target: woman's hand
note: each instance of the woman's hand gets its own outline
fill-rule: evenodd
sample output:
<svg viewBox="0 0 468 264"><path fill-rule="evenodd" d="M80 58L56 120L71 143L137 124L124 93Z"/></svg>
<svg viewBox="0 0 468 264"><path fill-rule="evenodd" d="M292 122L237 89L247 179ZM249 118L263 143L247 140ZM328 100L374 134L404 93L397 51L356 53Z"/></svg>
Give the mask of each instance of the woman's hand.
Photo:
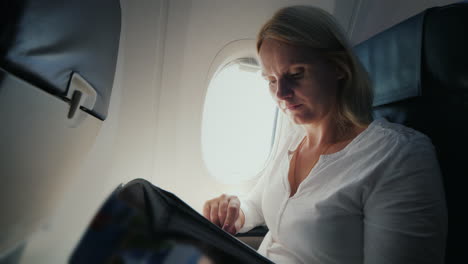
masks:
<svg viewBox="0 0 468 264"><path fill-rule="evenodd" d="M203 216L224 230L234 235L241 229L244 224L245 218L244 214L240 208L240 201L237 196L223 194L216 198L206 201L203 208Z"/></svg>

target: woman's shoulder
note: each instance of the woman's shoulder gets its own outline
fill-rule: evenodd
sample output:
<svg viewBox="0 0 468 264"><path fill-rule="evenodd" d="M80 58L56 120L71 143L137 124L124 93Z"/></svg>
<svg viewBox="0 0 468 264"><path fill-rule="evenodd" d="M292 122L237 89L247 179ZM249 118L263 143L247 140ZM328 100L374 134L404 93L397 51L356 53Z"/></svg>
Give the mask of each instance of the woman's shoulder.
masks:
<svg viewBox="0 0 468 264"><path fill-rule="evenodd" d="M385 119L377 119L371 123L368 129L369 130L365 140L360 140L363 144L367 145L367 147L376 151L383 151L387 153L393 152L398 156L403 156L412 155L427 151L432 152L434 151L434 147L430 138L421 132L409 127L396 123L389 122Z"/></svg>
<svg viewBox="0 0 468 264"><path fill-rule="evenodd" d="M440 172L435 149L429 137L419 131L400 124L390 122L384 119L379 119L371 122L368 139L362 141L361 148L355 153L360 155L364 161L363 166L372 168L365 178L370 180L367 182L374 186L405 185L413 184L415 187L430 178L434 181L440 178ZM391 188L387 189L392 193Z"/></svg>
<svg viewBox="0 0 468 264"><path fill-rule="evenodd" d="M423 141L429 143L431 142L428 136L427 136L421 132L409 127L405 126L401 124L395 123L390 122L383 118L374 120L368 128L372 130L369 136L377 138L380 141L388 141L392 143L398 142L402 144L409 144L414 142Z"/></svg>

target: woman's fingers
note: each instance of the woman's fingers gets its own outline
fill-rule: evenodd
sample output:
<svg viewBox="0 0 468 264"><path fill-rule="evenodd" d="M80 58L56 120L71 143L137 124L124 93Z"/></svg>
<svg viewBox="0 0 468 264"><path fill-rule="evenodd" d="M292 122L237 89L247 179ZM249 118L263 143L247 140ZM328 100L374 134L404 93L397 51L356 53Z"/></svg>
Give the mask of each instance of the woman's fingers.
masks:
<svg viewBox="0 0 468 264"><path fill-rule="evenodd" d="M239 199L235 196L231 196L223 194L219 197L206 202L203 208L203 216L213 223L227 231L234 234L238 229L235 225L236 221L238 220L240 207L240 203Z"/></svg>
<svg viewBox="0 0 468 264"><path fill-rule="evenodd" d="M210 219L208 219L216 225L219 226L221 226L218 215L219 207L218 203L212 203L211 205L210 214Z"/></svg>
<svg viewBox="0 0 468 264"><path fill-rule="evenodd" d="M239 216L240 204L240 200L236 197L234 196L229 199L229 201L226 212L226 218L224 222L223 229L231 233L234 231L235 233L235 225L234 225Z"/></svg>
<svg viewBox="0 0 468 264"><path fill-rule="evenodd" d="M245 221L241 220L241 210L239 210L239 216L235 223L234 224L234 225L231 231L229 232L234 235L238 233L238 232L242 227L244 222Z"/></svg>
<svg viewBox="0 0 468 264"><path fill-rule="evenodd" d="M228 198L223 198L223 199L219 201L219 207L218 214L220 225L218 226L222 227L222 226L225 222L226 219L228 206L229 202Z"/></svg>
<svg viewBox="0 0 468 264"><path fill-rule="evenodd" d="M203 207L203 215L206 219L210 220L210 211L211 213L210 201L209 201L205 202L205 203Z"/></svg>
<svg viewBox="0 0 468 264"><path fill-rule="evenodd" d="M203 209L203 213L204 217L213 223L219 226L220 226L220 224L218 216L218 203L217 199L213 199L206 202L205 203Z"/></svg>

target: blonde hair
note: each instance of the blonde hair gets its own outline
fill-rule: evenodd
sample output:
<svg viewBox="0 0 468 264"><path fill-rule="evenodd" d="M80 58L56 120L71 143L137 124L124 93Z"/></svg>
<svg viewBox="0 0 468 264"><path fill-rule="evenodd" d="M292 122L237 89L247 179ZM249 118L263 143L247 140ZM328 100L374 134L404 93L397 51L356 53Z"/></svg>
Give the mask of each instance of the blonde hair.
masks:
<svg viewBox="0 0 468 264"><path fill-rule="evenodd" d="M343 83L338 92L338 119L342 124L349 123L362 127L368 124L372 121L372 111L373 93L367 72L364 69L360 62L351 50L349 43L343 31L332 15L321 9L310 6L293 6L279 9L271 19L266 22L258 33L257 40L257 52L259 52L264 39L272 39L284 42L292 45L296 45L308 48L318 52L335 65L344 73Z"/></svg>

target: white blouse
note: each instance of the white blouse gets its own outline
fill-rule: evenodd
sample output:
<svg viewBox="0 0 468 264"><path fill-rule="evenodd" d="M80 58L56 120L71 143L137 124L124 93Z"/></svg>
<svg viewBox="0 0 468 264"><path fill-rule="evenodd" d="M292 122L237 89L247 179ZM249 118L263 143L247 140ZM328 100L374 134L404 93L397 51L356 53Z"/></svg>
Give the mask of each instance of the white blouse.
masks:
<svg viewBox="0 0 468 264"><path fill-rule="evenodd" d="M298 188L294 196L289 198L290 188L288 180L289 165L292 154L306 134L302 132L293 134L279 150L278 154L266 169L256 185L247 197L241 199L241 207L246 217L244 226L239 232L245 232L259 225L266 224L269 230L260 247L258 252L276 263L344 263L348 264L359 263L377 264L396 263L400 264L443 263L447 225L447 215L442 180L434 149L429 138L412 129L380 119L372 122L368 127L343 149L335 153L321 156L318 162Z"/></svg>

